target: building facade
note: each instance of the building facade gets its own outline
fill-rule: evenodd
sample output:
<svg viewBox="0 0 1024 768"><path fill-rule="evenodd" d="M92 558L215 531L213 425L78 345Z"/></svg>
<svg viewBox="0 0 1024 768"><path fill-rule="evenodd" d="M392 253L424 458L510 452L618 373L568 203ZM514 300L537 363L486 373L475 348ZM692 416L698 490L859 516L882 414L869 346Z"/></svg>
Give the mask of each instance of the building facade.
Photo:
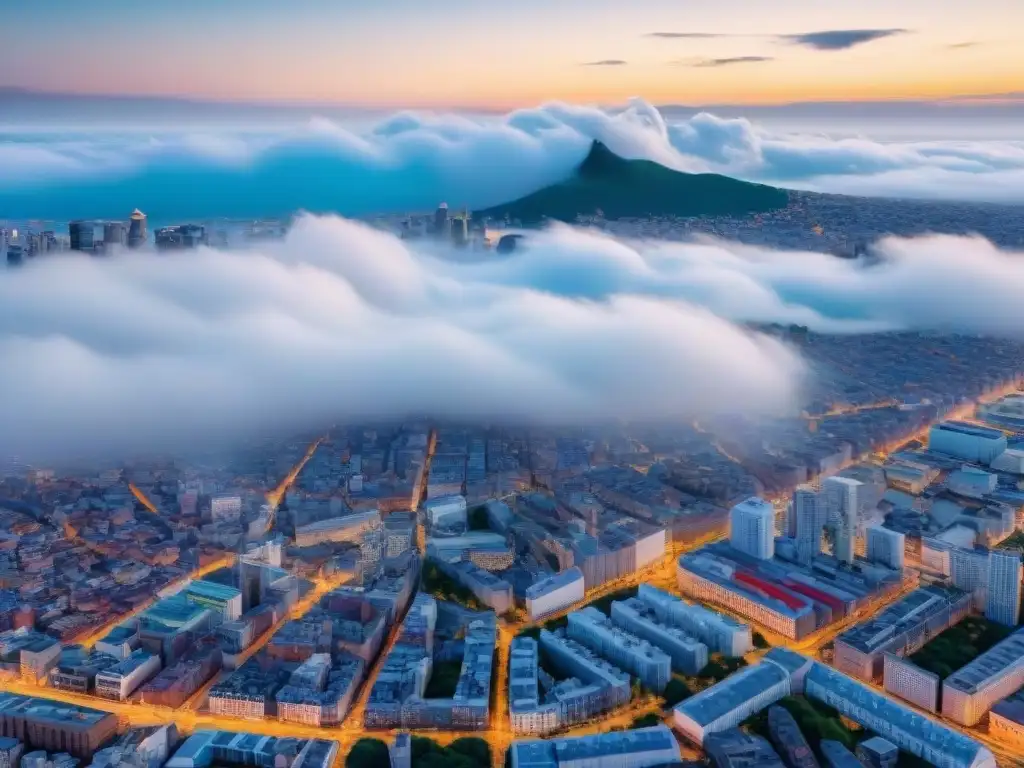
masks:
<svg viewBox="0 0 1024 768"><path fill-rule="evenodd" d="M757 497L752 497L734 506L730 511L729 541L732 546L739 551L762 560L770 560L774 555L775 509L771 503Z"/></svg>
<svg viewBox="0 0 1024 768"><path fill-rule="evenodd" d="M988 584L985 615L989 620L1009 626L1015 626L1019 623L1020 615L1022 569L1020 552L1014 550L993 550L989 553L988 572Z"/></svg>

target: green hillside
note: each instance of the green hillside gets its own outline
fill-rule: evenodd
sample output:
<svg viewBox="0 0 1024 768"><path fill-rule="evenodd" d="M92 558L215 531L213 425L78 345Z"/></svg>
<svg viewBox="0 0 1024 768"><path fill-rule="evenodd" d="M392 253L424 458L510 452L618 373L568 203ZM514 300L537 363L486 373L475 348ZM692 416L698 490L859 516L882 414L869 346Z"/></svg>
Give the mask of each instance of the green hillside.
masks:
<svg viewBox="0 0 1024 768"><path fill-rule="evenodd" d="M675 171L652 161L623 159L596 140L589 154L570 179L540 190L520 199L473 213L475 218L486 217L519 221L525 224L537 223L546 218L572 222L578 215L592 215L599 209L608 219L665 215L686 216L711 215L740 215L784 208L789 198L784 190L713 174L691 174Z"/></svg>

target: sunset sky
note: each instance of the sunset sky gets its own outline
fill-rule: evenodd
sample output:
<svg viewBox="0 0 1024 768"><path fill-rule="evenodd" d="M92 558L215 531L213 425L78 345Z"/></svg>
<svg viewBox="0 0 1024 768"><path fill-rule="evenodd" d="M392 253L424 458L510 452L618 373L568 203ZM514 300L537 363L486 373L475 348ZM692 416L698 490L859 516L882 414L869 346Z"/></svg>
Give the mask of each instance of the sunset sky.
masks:
<svg viewBox="0 0 1024 768"><path fill-rule="evenodd" d="M881 99L925 99L1022 91L1024 60L1017 37L1024 26L1024 3L1020 0L499 0L288 0L177 0L170 2L107 0L7 0L0 9L5 42L0 47L0 86L78 93L188 96L217 99L325 102L377 106L514 107L552 99L609 104L637 95L658 104L738 104Z"/></svg>

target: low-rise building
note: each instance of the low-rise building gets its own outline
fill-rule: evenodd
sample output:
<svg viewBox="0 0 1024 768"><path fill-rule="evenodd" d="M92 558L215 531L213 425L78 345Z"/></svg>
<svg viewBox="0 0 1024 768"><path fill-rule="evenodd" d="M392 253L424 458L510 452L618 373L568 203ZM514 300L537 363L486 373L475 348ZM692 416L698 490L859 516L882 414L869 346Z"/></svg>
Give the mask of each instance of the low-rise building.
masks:
<svg viewBox="0 0 1024 768"><path fill-rule="evenodd" d="M517 741L510 746L511 768L646 768L676 764L681 761L680 748L670 730L664 724L654 727L616 732L602 733L583 737L554 739L543 741Z"/></svg>
<svg viewBox="0 0 1024 768"><path fill-rule="evenodd" d="M1024 750L1024 688L1010 696L996 703L990 710L988 729L991 736L1002 742L1014 745L1018 750Z"/></svg>
<svg viewBox="0 0 1024 768"><path fill-rule="evenodd" d="M921 708L931 712L937 712L941 682L938 675L923 669L909 660L890 653L884 653L883 683L885 690Z"/></svg>
<svg viewBox="0 0 1024 768"><path fill-rule="evenodd" d="M929 640L967 616L972 606L972 595L957 589L933 585L918 589L883 610L872 618L840 634L834 641L834 663L837 669L864 680L874 680L883 674L884 654L889 653L899 656L907 656L917 651Z"/></svg>
<svg viewBox="0 0 1024 768"><path fill-rule="evenodd" d="M768 711L768 725L770 738L778 753L784 757L784 761L788 768L819 768L818 763L806 739L792 715L782 705L771 705Z"/></svg>
<svg viewBox="0 0 1024 768"><path fill-rule="evenodd" d="M611 608L611 619L613 623L665 652L670 657L673 669L684 674L696 674L706 666L709 657L707 646L687 634L680 628L659 621L655 611L638 599L632 598L623 601L613 602Z"/></svg>
<svg viewBox="0 0 1024 768"><path fill-rule="evenodd" d="M578 567L573 567L535 582L525 591L527 613L531 620L535 621L569 607L584 599L585 587L583 574Z"/></svg>
<svg viewBox="0 0 1024 768"><path fill-rule="evenodd" d="M32 749L44 749L48 751L65 751L80 759L89 758L107 741L117 734L118 718L110 713L66 703L0 692L0 734L18 739Z"/></svg>
<svg viewBox="0 0 1024 768"><path fill-rule="evenodd" d="M946 678L942 686L942 715L962 725L975 726L995 703L1015 692L1024 685L1024 630L1018 630Z"/></svg>
<svg viewBox="0 0 1024 768"><path fill-rule="evenodd" d="M753 648L751 630L749 626L730 617L697 604L688 603L673 595L649 584L640 584L636 598L649 607L658 619L666 624L678 627L705 644L711 653L720 653L729 657L741 657Z"/></svg>
<svg viewBox="0 0 1024 768"><path fill-rule="evenodd" d="M978 742L908 708L837 670L815 661L805 680L805 695L836 709L840 714L877 733L897 746L941 768L997 768L993 754Z"/></svg>
<svg viewBox="0 0 1024 768"><path fill-rule="evenodd" d="M604 613L592 607L569 613L567 634L572 639L591 648L614 664L638 677L643 684L653 691L662 692L671 678L671 658L664 651L639 637L615 625Z"/></svg>
<svg viewBox="0 0 1024 768"><path fill-rule="evenodd" d="M751 715L773 704L791 693L791 678L788 672L780 666L769 661L764 661L758 664L746 667L734 673L724 680L685 700L673 709L673 718L676 728L698 745L703 744L706 735L735 727Z"/></svg>
<svg viewBox="0 0 1024 768"><path fill-rule="evenodd" d="M160 671L161 665L159 657L144 650L140 649L131 654L128 658L97 674L95 678L95 692L97 696L122 701L126 700L136 689Z"/></svg>
<svg viewBox="0 0 1024 768"><path fill-rule="evenodd" d="M736 727L719 732L709 734L704 743L704 749L715 768L785 768L785 765L768 741L759 736L745 732Z"/></svg>

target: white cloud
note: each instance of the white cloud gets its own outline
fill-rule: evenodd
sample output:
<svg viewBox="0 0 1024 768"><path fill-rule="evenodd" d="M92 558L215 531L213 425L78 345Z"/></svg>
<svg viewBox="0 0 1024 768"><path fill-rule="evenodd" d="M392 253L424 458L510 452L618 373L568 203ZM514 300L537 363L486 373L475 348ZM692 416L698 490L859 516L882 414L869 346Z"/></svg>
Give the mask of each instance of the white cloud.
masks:
<svg viewBox="0 0 1024 768"><path fill-rule="evenodd" d="M336 419L421 414L457 417L572 420L613 417L686 416L722 411L772 412L794 406L804 366L792 350L690 303L631 284L622 270L623 257L652 285L658 268L625 247L608 256L608 278L584 296L562 289L560 281L578 286L591 269L581 255L593 238L557 230L508 261L486 264L449 261L348 220L304 217L285 240L248 251L201 250L160 257L135 251L98 259L74 255L43 257L0 275L0 361L0 450L25 457L173 447L273 428L328 424ZM546 252L561 263L545 274L538 260Z"/></svg>
<svg viewBox="0 0 1024 768"><path fill-rule="evenodd" d="M515 199L568 176L596 138L624 157L651 159L681 171L712 171L794 188L869 195L1024 202L1024 141L884 141L774 132L744 119L724 119L706 113L673 122L647 103L635 99L625 110L611 111L554 103L497 117L400 113L368 128L317 119L304 126L196 131L167 127L158 132L135 129L52 133L23 131L0 143L0 209L9 217L33 218L120 217L139 206L159 222L196 218L288 215L299 209L354 216L381 211L429 210L443 200L455 207L479 208Z"/></svg>

